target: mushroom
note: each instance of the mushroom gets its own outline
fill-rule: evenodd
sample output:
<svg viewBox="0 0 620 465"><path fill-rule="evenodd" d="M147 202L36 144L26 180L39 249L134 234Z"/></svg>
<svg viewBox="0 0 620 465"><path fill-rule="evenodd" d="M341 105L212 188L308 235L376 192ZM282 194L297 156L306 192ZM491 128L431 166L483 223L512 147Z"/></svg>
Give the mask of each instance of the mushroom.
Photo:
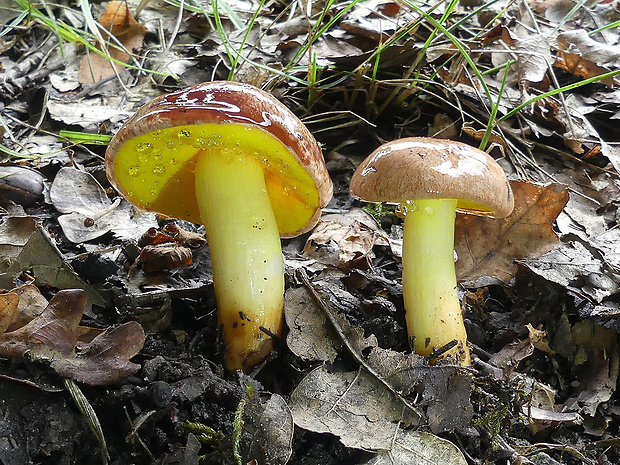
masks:
<svg viewBox="0 0 620 465"><path fill-rule="evenodd" d="M506 217L512 212L514 201L511 188L501 167L486 153L463 143L438 139L413 137L396 140L380 146L360 164L351 178L350 191L353 197L371 202L396 202L404 216L403 251L402 255L403 293L408 333L412 347L416 353L426 356L454 341L456 345L446 352L462 365L470 365L470 354L466 343L467 339L458 296L454 259L454 231L456 211L479 215Z"/></svg>
<svg viewBox="0 0 620 465"><path fill-rule="evenodd" d="M292 237L308 231L317 223L321 210L332 197L332 186L319 145L309 131L297 117L273 96L251 85L231 82L208 82L159 97L143 106L123 126L111 141L106 152L106 171L111 182L125 198L138 207L176 218L204 224L211 254L220 336L224 344L224 363L229 370L248 369L265 358L282 329L284 281L280 237Z"/></svg>

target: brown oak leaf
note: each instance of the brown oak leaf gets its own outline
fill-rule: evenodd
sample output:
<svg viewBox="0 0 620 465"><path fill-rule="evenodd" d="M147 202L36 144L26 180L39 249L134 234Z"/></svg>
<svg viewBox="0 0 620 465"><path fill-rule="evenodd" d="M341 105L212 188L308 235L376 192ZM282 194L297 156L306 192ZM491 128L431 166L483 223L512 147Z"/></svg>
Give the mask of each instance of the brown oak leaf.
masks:
<svg viewBox="0 0 620 465"><path fill-rule="evenodd" d="M468 215L457 215L455 234L455 249L458 255L456 265L457 277L462 281L473 281L482 277L492 277L508 283L517 271L514 261L526 257L539 256L552 250L558 245L559 240L553 229L553 223L568 201L569 195L568 190L559 184L542 185L524 181L511 181L515 199L515 209L509 217L500 219Z"/></svg>
<svg viewBox="0 0 620 465"><path fill-rule="evenodd" d="M128 322L110 330L103 331L87 342L79 341L80 336L86 334L85 328L78 326L87 305L87 293L82 289L60 290L50 302L42 313L18 329L0 334L0 356L12 358L26 358L33 361L48 363L59 375L92 385L100 385L116 383L137 371L141 367L129 361L143 347L145 336L142 328L138 322Z"/></svg>
<svg viewBox="0 0 620 465"><path fill-rule="evenodd" d="M121 49L114 40L110 40L108 50L111 57L119 62L128 63L131 57L129 53L142 47L143 40L147 29L135 19L126 3L114 0L109 2L104 12L99 19L99 23L110 33L103 36L107 39L109 34L113 36L125 47ZM82 83L93 83L112 76L119 70L120 66L110 61L107 57L94 53L89 53L83 57L80 64L79 78Z"/></svg>

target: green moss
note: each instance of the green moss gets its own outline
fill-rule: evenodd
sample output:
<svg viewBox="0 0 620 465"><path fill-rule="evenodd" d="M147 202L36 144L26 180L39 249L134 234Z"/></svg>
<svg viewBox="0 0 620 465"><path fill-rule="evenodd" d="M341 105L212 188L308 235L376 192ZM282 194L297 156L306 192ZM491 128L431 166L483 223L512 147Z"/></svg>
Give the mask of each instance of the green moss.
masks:
<svg viewBox="0 0 620 465"><path fill-rule="evenodd" d="M396 205L392 205L381 203L367 203L363 208L366 212L373 216L378 223L381 223L381 219L386 216L394 218L394 219L398 217L396 213Z"/></svg>

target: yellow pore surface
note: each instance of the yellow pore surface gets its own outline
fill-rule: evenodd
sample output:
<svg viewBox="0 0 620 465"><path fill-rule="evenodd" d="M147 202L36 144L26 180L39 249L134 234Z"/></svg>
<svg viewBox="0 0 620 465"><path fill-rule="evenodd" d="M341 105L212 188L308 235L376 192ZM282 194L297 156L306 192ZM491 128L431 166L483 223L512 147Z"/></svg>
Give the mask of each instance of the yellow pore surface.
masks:
<svg viewBox="0 0 620 465"><path fill-rule="evenodd" d="M140 208L161 213L176 218L201 223L195 192L195 169L197 156L253 157L258 160L263 168L267 190L281 235L295 232L307 223L318 208L319 198L313 179L285 146L276 138L262 129L245 125L224 123L181 126L163 129L130 139L115 156L113 169L119 186L129 201ZM226 208L226 206L214 206L214 208Z"/></svg>

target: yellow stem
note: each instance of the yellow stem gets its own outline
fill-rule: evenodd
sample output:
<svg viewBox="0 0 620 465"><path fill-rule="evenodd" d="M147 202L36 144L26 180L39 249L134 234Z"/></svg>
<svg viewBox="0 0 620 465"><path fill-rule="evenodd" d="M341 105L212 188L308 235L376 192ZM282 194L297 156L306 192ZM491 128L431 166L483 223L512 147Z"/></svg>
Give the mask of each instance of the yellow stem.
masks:
<svg viewBox="0 0 620 465"><path fill-rule="evenodd" d="M462 365L470 365L470 354L466 344L467 338L458 297L454 261L454 230L457 200L453 199L424 199L405 206L406 210L403 245L403 291L408 331L415 352L424 356L429 355L436 349L456 340L457 346L445 354L454 357Z"/></svg>
<svg viewBox="0 0 620 465"><path fill-rule="evenodd" d="M267 192L262 167L258 161L237 151L222 151L210 150L199 155L196 168L196 190L201 218L205 227L211 255L221 337L225 345L225 366L229 369L248 369L263 359L271 349L274 340L270 335L279 336L282 327L284 283L281 243L275 218Z"/></svg>

